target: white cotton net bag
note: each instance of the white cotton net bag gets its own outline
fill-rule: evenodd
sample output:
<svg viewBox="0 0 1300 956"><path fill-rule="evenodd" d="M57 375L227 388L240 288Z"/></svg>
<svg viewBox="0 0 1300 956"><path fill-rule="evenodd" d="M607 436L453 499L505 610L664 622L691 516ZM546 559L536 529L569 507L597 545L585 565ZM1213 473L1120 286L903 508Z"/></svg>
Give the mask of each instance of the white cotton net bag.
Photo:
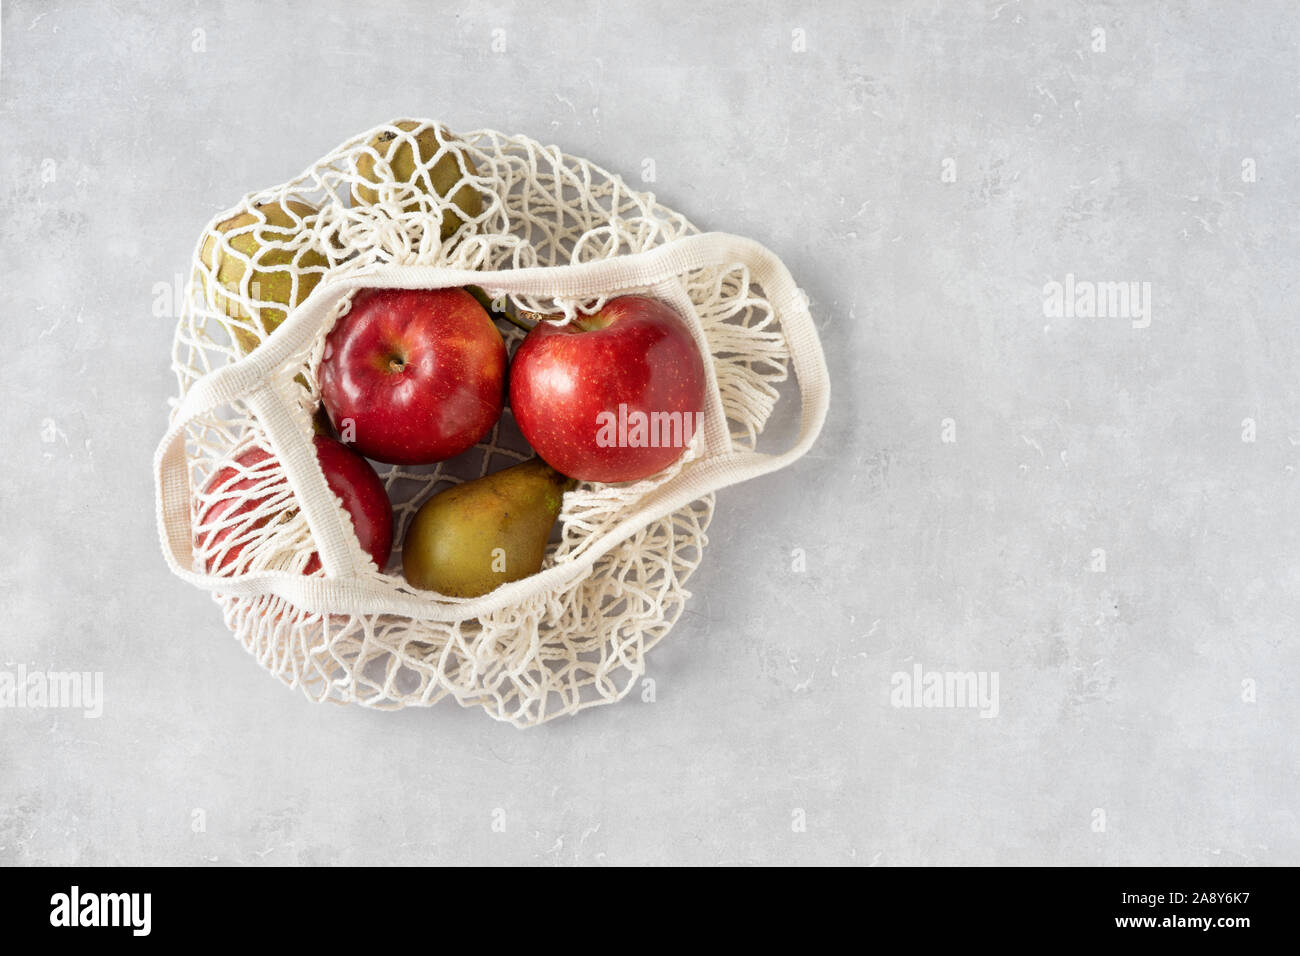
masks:
<svg viewBox="0 0 1300 956"><path fill-rule="evenodd" d="M623 697L645 671L645 655L673 627L689 596L684 585L701 560L716 489L782 467L806 452L819 432L830 397L825 362L804 297L778 259L753 241L723 234L700 234L684 218L591 163L525 137L484 130L457 136L432 121L401 121L357 135L285 184L256 192L212 221L199 243L172 354L180 393L156 457L158 519L164 554L176 575L215 594L229 628L264 668L311 697L384 709L431 705L448 696L522 728ZM665 300L683 316L705 356L709 388L703 423L681 460L651 479L614 485L584 483L568 493L542 571L478 598L457 599L409 587L401 575L401 541L414 512L435 491L532 457L508 411L479 445L455 459L424 467L376 465L395 512L395 548L383 572L362 552L348 514L326 483L312 446L318 400L315 371L326 334L358 288L433 288L469 285L518 312L591 313L613 296L638 292ZM793 368L802 402L800 437L784 454L760 454L755 446ZM524 333L498 322L512 352Z"/></svg>

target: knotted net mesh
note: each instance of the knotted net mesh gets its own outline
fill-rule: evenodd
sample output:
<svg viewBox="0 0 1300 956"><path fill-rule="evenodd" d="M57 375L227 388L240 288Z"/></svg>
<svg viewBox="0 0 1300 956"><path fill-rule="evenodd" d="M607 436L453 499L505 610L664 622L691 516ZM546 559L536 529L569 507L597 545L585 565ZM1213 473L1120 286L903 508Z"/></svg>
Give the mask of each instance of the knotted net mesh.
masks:
<svg viewBox="0 0 1300 956"><path fill-rule="evenodd" d="M687 220L598 166L532 139L484 130L456 136L431 121L402 121L355 136L285 184L248 194L238 206L215 217L198 243L172 355L181 398L202 376L255 350L318 284L385 265L428 265L489 271L577 264L640 252L698 232ZM715 500L710 493L644 527L601 556L586 576L490 614L447 622L399 614L344 614L299 609L277 595L218 596L228 628L265 669L313 698L387 709L434 704L448 696L522 728L623 697L645 671L645 655L674 626L689 595L684 586L701 559ZM229 576L267 569L322 574L312 534L255 412L240 400L190 421L185 432L195 528L195 569ZM771 306L743 263L691 270L671 280L693 308L711 353L730 448L754 448L787 376L788 349ZM477 447L452 460L421 467L377 465L395 512L395 546L387 568L362 571L396 593L438 603L439 596L409 588L401 574L401 540L414 512L433 492L532 457L507 411ZM652 479L621 485L584 484L568 493L544 567L573 560L601 532L614 527L645 497L695 456L711 453L697 437L680 462ZM289 400L296 427L309 439L319 404L315 374L328 324L309 346L276 368L269 385ZM511 294L504 306L519 311L574 314L596 310L604 301ZM511 353L524 335L519 329L498 322Z"/></svg>

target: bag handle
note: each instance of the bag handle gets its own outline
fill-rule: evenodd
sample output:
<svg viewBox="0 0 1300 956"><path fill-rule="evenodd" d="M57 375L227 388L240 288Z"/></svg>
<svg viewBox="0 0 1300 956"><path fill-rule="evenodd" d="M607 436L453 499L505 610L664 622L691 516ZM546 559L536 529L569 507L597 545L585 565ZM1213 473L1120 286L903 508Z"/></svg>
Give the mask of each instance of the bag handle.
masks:
<svg viewBox="0 0 1300 956"><path fill-rule="evenodd" d="M174 574L197 587L237 597L274 593L303 608L343 614L395 613L426 620L453 621L482 616L583 576L610 549L651 522L711 492L779 469L802 457L817 438L829 407L829 378L822 348L805 300L786 267L772 252L750 239L720 232L683 237L645 252L565 266L536 267L488 272L427 266L383 266L324 283L250 355L201 377L182 398L154 459L158 525L163 554ZM271 373L294 354L308 347L344 297L361 287L436 288L476 284L496 291L577 298L593 298L650 286L698 268L743 263L766 294L786 338L801 397L801 426L796 442L782 454L736 451L686 463L676 476L646 495L634 513L590 543L577 557L477 598L433 602L418 592L394 592L390 581L358 562L359 548L306 440L290 416L284 399L267 382ZM230 577L194 571L191 495L184 430L197 417L238 398L246 401L261 423L294 488L321 558L325 578L269 570Z"/></svg>

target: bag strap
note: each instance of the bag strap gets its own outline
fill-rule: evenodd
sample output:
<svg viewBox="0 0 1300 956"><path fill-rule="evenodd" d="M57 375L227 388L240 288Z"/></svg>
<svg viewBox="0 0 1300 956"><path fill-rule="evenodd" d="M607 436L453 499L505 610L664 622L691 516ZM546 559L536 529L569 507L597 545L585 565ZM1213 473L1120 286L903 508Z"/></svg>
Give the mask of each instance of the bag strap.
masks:
<svg viewBox="0 0 1300 956"><path fill-rule="evenodd" d="M754 240L722 233L687 236L644 252L573 265L484 272L427 266L382 266L323 284L252 353L197 380L180 403L154 457L157 517L163 554L175 575L203 589L237 597L274 593L302 607L342 614L395 613L427 620L452 621L482 616L584 576L604 553L651 522L721 488L780 469L801 457L817 439L829 407L829 377L820 342L804 297L781 260ZM643 288L697 268L744 264L767 297L786 338L801 397L801 426L796 442L780 455L741 450L689 462L673 478L647 495L632 514L590 543L577 557L477 598L434 602L418 593L394 592L389 581L358 566L359 549L323 476L310 442L291 418L286 404L269 382L274 370L309 345L342 300L359 288L438 288L476 284L494 291L588 299ZM260 421L296 492L325 569L325 578L271 570L229 577L194 571L191 491L185 449L186 429L194 420L227 402L243 399Z"/></svg>

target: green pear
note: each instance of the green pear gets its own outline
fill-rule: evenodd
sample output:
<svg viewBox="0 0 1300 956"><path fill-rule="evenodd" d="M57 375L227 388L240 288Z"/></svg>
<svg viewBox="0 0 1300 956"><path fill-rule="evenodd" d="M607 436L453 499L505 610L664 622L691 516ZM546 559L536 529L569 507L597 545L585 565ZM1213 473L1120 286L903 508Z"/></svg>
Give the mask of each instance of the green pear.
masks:
<svg viewBox="0 0 1300 956"><path fill-rule="evenodd" d="M414 518L406 534L403 552L404 573L410 585L455 597L474 597L486 594L502 584L523 578L540 571L552 527L561 510L563 493L577 484L537 458L442 491L425 502Z"/></svg>
<svg viewBox="0 0 1300 956"><path fill-rule="evenodd" d="M319 283L325 273L305 270L327 268L330 260L319 250L296 242L304 225L309 226L317 210L307 203L292 200L259 204L218 224L205 238L199 256L209 272L202 273L202 283L209 302L232 321L231 331L240 350L246 354L256 348ZM251 266L247 289L250 299L279 304L250 307L240 301L241 287ZM292 244L293 248L280 248L272 244Z"/></svg>
<svg viewBox="0 0 1300 956"><path fill-rule="evenodd" d="M314 434L330 438L336 437L333 426L323 405L317 407L312 416L312 426ZM303 376L299 376L295 379L305 385L305 380Z"/></svg>
<svg viewBox="0 0 1300 956"><path fill-rule="evenodd" d="M446 242L466 219L477 217L482 212L482 197L474 187L467 183L455 188L462 179L461 161L467 174L475 175L478 171L468 156L453 147L461 141L444 127L407 120L393 124L399 129L414 136L402 137L392 130L384 130L369 141L367 150L357 157L355 164L357 176L368 185L354 184L352 191L353 205L372 205L387 197L393 184L412 183L425 193L446 199L463 213L463 217L450 210L444 210L440 232L441 239ZM418 198L404 204L403 212L417 211L422 205Z"/></svg>

